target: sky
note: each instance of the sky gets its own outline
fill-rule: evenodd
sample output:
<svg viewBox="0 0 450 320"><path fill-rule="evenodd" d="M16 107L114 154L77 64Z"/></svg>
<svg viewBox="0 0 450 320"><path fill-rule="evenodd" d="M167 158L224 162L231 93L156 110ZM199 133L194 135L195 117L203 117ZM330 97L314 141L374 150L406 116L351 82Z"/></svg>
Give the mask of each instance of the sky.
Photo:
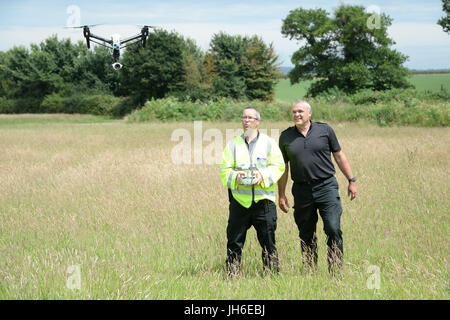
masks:
<svg viewBox="0 0 450 320"><path fill-rule="evenodd" d="M68 26L91 24L104 24L93 28L90 31L106 38L117 32L124 38L140 33L140 25L151 25L170 31L174 31L195 41L206 52L213 35L221 31L232 35L258 35L267 43L272 43L278 56L281 66L292 66L291 56L302 45L281 35L282 20L286 18L290 11L300 7L308 9L322 8L331 14L340 4L363 5L370 12L385 13L394 20L388 30L389 36L397 43L392 47L408 56L409 60L404 65L411 69L450 69L450 36L435 22L444 15L441 0L338 0L283 0L219 1L211 0L191 1L169 0L108 1L104 0L39 0L0 0L0 51L6 51L14 46L36 44L54 34L60 39L69 38L73 41L84 40L81 29L64 28Z"/></svg>

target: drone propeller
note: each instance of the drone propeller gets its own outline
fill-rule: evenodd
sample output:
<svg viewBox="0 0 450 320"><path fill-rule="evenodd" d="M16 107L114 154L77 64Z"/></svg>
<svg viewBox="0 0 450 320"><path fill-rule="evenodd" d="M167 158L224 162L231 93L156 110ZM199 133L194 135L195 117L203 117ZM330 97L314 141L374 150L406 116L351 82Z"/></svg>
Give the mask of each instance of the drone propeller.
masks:
<svg viewBox="0 0 450 320"><path fill-rule="evenodd" d="M75 26L67 26L63 28L79 28L92 27L102 25L104 24L91 24L93 25L89 25Z"/></svg>
<svg viewBox="0 0 450 320"><path fill-rule="evenodd" d="M136 26L143 27L154 28L152 29L157 28L156 26L146 25L138 25Z"/></svg>

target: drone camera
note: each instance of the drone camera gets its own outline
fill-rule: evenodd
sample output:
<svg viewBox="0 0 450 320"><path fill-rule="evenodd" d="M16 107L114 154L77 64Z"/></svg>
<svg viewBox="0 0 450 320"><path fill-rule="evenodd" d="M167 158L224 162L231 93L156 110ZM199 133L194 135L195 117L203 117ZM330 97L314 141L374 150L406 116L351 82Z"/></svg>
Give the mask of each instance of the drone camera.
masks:
<svg viewBox="0 0 450 320"><path fill-rule="evenodd" d="M123 65L118 62L116 62L112 64L113 69L117 70L121 69Z"/></svg>

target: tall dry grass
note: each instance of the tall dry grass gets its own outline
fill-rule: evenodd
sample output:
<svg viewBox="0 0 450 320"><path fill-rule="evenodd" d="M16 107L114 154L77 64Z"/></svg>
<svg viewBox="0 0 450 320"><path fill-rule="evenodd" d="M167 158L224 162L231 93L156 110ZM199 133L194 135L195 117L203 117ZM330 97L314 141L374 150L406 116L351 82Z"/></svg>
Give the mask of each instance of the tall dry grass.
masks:
<svg viewBox="0 0 450 320"><path fill-rule="evenodd" d="M16 123L11 116L0 120L0 298L5 299L449 299L448 244L449 236L449 128L381 128L361 123L345 124L331 123L358 179L359 197L351 203L346 196L346 182L341 172L337 173L344 210L342 218L345 254L345 264L341 277L331 277L327 271L323 226L319 218L319 271L315 274L304 273L301 265L299 240L291 209L287 215L278 210L277 244L282 272L277 276L263 276L259 247L254 229L249 230L243 253L242 273L238 279L228 282L223 270L226 248L226 228L228 209L226 189L221 185L218 165L172 164L171 150L178 143L171 141L171 133L178 128L186 128L194 136L192 122L131 124L120 121L100 122L73 116L73 122L63 121L56 116L30 121L25 117ZM81 283L79 290L67 287L69 266L80 267ZM226 129L239 129L239 123L204 123L202 129L217 128L225 135ZM370 288L370 266L379 267L380 289ZM264 128L284 130L290 123L263 123Z"/></svg>

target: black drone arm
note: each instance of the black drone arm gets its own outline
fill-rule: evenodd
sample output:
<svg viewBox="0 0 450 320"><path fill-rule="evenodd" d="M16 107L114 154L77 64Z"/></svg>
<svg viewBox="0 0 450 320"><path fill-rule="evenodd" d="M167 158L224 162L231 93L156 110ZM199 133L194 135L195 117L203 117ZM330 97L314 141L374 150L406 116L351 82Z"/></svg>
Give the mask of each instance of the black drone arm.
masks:
<svg viewBox="0 0 450 320"><path fill-rule="evenodd" d="M104 41L103 43L98 41L96 41L92 39L90 39L90 41L103 46L108 48L112 48L111 47L110 45L105 45Z"/></svg>
<svg viewBox="0 0 450 320"><path fill-rule="evenodd" d="M108 40L102 37L95 35L91 33L90 34L89 36L92 38L102 41L111 45L112 45L112 40L110 40L112 39ZM93 41L93 42L98 43L98 42Z"/></svg>
<svg viewBox="0 0 450 320"><path fill-rule="evenodd" d="M136 40L142 38L142 35L141 34L127 38L123 40L121 40L121 44L125 44L131 41Z"/></svg>
<svg viewBox="0 0 450 320"><path fill-rule="evenodd" d="M134 42L129 42L123 45L121 43L121 48L125 48L132 44L138 43L140 41L132 41Z"/></svg>
<svg viewBox="0 0 450 320"><path fill-rule="evenodd" d="M144 26L142 29L140 34L127 38L121 41L122 44L125 44L131 42L132 40L134 44L135 40L140 40L142 44L143 47L145 47L146 41L149 31L149 26ZM125 45L124 47L126 47Z"/></svg>

